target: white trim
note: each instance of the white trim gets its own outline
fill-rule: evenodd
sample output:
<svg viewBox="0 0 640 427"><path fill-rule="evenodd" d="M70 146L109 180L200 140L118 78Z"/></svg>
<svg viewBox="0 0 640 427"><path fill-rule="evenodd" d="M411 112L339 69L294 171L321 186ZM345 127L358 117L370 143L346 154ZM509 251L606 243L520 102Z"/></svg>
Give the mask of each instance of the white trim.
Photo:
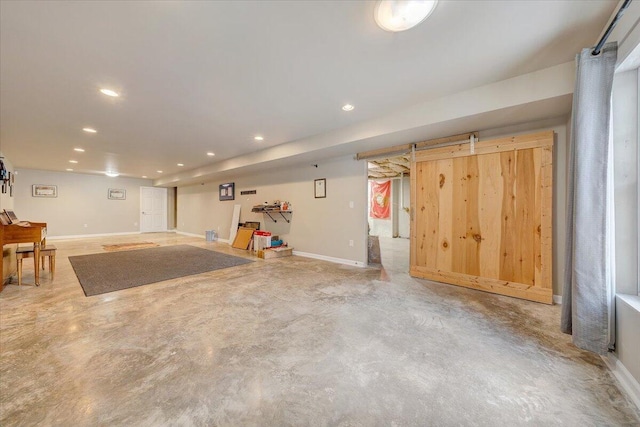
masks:
<svg viewBox="0 0 640 427"><path fill-rule="evenodd" d="M304 252L294 250L293 255L309 258L322 260L331 262L341 264L360 267L366 267L365 263L357 261L339 258L322 255Z"/></svg>
<svg viewBox="0 0 640 427"><path fill-rule="evenodd" d="M617 293L616 296L618 298L622 301L624 302L637 312L640 312L640 296L631 294L627 294Z"/></svg>
<svg viewBox="0 0 640 427"><path fill-rule="evenodd" d="M183 235L193 237L204 238L202 239L206 238L206 235L204 235L179 231L176 230L175 233ZM225 239L217 239L216 242L229 244L230 242L229 240Z"/></svg>
<svg viewBox="0 0 640 427"><path fill-rule="evenodd" d="M176 234L179 234L192 237L206 238L207 237L203 234L187 233L189 232L180 231L176 230Z"/></svg>
<svg viewBox="0 0 640 427"><path fill-rule="evenodd" d="M613 353L609 353L608 356L602 356L602 358L620 384L622 389L628 396L633 403L640 409L640 384L632 375Z"/></svg>
<svg viewBox="0 0 640 427"><path fill-rule="evenodd" d="M106 233L93 234L79 235L74 235L52 236L48 235L46 236L47 240L60 240L80 238L86 238L101 237L110 236L127 235L142 234L138 231L136 232L128 232Z"/></svg>
<svg viewBox="0 0 640 427"><path fill-rule="evenodd" d="M562 305L562 296L560 295L553 295L553 303L558 305Z"/></svg>

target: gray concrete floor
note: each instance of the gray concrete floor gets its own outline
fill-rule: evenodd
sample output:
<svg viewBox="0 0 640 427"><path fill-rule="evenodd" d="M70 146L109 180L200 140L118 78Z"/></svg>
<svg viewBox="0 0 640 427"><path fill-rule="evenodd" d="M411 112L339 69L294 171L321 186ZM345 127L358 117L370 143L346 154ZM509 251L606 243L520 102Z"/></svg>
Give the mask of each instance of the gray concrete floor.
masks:
<svg viewBox="0 0 640 427"><path fill-rule="evenodd" d="M399 267L379 269L350 267L297 257L269 260L92 297L85 297L67 258L71 255L102 252L101 244L154 240L161 245L192 244L242 256L246 254L227 245L171 234L152 234L58 241L58 272L53 282L45 272L41 287L8 285L0 295L0 426L47 425L73 426L96 425L156 426L165 425L264 425L373 426L377 425L456 426L639 426L640 414L618 389L615 381L599 356L576 349L567 336L559 332L559 308L411 278ZM33 281L32 267L26 265L25 282Z"/></svg>

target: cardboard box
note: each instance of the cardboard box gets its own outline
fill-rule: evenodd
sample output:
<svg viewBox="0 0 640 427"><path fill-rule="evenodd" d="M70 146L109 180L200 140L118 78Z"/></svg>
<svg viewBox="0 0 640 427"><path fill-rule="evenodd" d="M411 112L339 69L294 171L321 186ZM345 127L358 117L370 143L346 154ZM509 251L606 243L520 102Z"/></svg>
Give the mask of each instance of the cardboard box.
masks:
<svg viewBox="0 0 640 427"><path fill-rule="evenodd" d="M293 248L289 247L279 247L281 248L266 249L258 251L258 258L268 259L284 257L292 256Z"/></svg>

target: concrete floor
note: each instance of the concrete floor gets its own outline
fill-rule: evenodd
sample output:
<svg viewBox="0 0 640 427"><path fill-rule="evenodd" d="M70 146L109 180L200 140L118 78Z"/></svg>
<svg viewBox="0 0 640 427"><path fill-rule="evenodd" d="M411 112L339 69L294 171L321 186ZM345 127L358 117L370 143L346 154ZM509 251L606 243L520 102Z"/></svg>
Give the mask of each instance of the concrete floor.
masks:
<svg viewBox="0 0 640 427"><path fill-rule="evenodd" d="M93 297L86 298L66 257L72 255L102 252L101 244L152 240L162 245L191 244L240 255L244 254L225 245L173 234L149 234L54 242L59 247L56 281L51 281L45 273L41 287L8 285L0 295L0 426L58 425L63 426L108 425L145 426L178 425L304 425L372 426L376 425L457 426L639 426L640 414L619 391L614 379L598 356L574 348L569 337L559 332L559 308L411 278L399 269L356 268L296 257L263 261ZM25 266L25 281L33 283L32 266Z"/></svg>

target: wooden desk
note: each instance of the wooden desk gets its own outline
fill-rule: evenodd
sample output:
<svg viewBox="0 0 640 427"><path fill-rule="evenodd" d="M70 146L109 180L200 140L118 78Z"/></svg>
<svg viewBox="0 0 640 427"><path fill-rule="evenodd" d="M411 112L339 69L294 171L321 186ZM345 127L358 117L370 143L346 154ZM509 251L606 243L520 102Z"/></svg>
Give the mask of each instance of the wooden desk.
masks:
<svg viewBox="0 0 640 427"><path fill-rule="evenodd" d="M22 243L34 243L34 266L35 270L34 275L35 284L39 286L40 271L39 273L40 263L40 246L45 246L46 242L47 224L45 223L28 222L27 224L22 224L0 225L0 252L3 252L3 248L5 244ZM0 265L0 292L3 288L4 276L3 265L3 261Z"/></svg>

